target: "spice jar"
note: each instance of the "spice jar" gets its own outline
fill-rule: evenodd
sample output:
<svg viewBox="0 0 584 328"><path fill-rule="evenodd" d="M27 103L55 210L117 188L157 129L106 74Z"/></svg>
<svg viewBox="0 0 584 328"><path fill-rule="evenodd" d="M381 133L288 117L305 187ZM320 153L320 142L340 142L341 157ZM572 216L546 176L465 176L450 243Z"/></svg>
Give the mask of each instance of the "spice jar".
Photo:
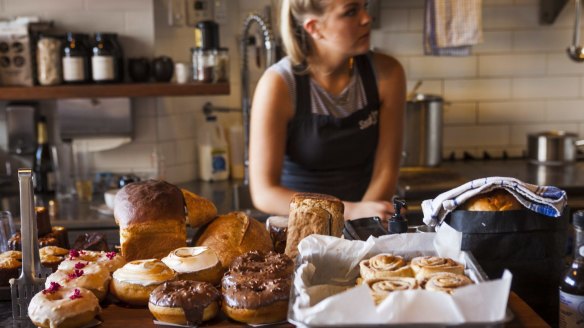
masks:
<svg viewBox="0 0 584 328"><path fill-rule="evenodd" d="M63 82L68 83L79 83L88 82L90 77L89 49L87 45L88 35L86 34L68 32L66 37L66 41L63 47L62 56Z"/></svg>
<svg viewBox="0 0 584 328"><path fill-rule="evenodd" d="M227 48L220 48L216 50L213 81L216 82L227 82L229 79L229 54Z"/></svg>
<svg viewBox="0 0 584 328"><path fill-rule="evenodd" d="M192 48L193 80L208 83L213 82L214 69L215 61L215 50L205 50L202 48L196 47L198 48Z"/></svg>
<svg viewBox="0 0 584 328"><path fill-rule="evenodd" d="M117 40L117 34L111 33L96 33L94 36L94 43L92 49L91 65L92 67L92 80L98 83L119 82L123 82L123 55L121 47Z"/></svg>
<svg viewBox="0 0 584 328"><path fill-rule="evenodd" d="M61 72L61 41L57 37L49 36L41 36L37 43L37 77L40 85L54 85L62 83Z"/></svg>

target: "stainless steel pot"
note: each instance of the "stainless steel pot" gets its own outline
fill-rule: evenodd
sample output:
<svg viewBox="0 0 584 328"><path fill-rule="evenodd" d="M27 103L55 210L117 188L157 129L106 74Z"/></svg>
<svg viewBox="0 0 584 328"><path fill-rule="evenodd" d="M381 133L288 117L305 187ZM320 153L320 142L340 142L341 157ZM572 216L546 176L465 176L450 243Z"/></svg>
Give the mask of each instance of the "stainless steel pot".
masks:
<svg viewBox="0 0 584 328"><path fill-rule="evenodd" d="M442 155L442 131L443 109L443 98L439 96L433 95L418 94L406 102L405 119L402 161L402 166L436 166L440 164Z"/></svg>
<svg viewBox="0 0 584 328"><path fill-rule="evenodd" d="M528 158L531 163L547 165L562 165L572 163L576 160L577 147L584 145L584 140L577 140L578 137L576 133L561 131L545 131L528 135Z"/></svg>

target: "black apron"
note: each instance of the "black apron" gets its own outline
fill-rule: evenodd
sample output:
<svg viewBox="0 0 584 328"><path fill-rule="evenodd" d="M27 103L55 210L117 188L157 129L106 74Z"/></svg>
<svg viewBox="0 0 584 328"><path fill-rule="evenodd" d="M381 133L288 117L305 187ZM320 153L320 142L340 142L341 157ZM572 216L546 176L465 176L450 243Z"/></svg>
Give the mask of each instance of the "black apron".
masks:
<svg viewBox="0 0 584 328"><path fill-rule="evenodd" d="M371 179L379 133L378 119L380 103L375 76L369 55L362 55L355 58L355 63L364 87L368 105L343 118L336 118L331 115L312 114L310 80L309 74L294 74L296 85L296 102L295 115L288 124L286 149L281 179L282 185L295 191L321 193L335 196L345 201L358 201L362 199Z"/></svg>

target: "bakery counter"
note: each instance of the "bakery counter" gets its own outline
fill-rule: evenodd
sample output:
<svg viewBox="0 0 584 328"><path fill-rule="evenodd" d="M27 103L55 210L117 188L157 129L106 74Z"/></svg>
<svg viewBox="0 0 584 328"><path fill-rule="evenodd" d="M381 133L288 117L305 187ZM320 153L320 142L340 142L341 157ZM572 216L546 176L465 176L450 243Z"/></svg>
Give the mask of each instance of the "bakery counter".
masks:
<svg viewBox="0 0 584 328"><path fill-rule="evenodd" d="M154 323L151 315L148 309L134 308L127 308L121 307L115 304L109 304L104 306L100 318L103 323L100 327L117 328L130 328L137 327L141 328L154 327L158 327ZM550 327L521 299L515 293L511 292L509 298L508 307L513 314L513 318L503 326L507 327ZM29 325L17 325L12 318L10 301L0 302L0 327L34 327L30 322ZM230 320L221 315L216 318L208 322L202 326L215 327L221 327L248 326ZM282 323L268 326L272 327L293 327L293 325L288 323Z"/></svg>

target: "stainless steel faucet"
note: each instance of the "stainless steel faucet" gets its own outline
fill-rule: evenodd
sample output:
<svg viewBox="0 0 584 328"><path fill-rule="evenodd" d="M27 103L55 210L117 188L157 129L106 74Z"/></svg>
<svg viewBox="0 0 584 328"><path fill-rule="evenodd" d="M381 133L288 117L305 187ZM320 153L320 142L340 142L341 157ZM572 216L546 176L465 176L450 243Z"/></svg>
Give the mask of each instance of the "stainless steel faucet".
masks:
<svg viewBox="0 0 584 328"><path fill-rule="evenodd" d="M249 91L249 73L247 49L249 36L249 31L254 22L258 24L261 31L262 40L266 53L266 68L275 63L276 57L276 45L273 33L270 25L266 19L257 13L251 13L244 21L241 42L242 65L241 66L241 88L242 110L242 114L244 138L244 185L249 185L249 135L250 117L251 105Z"/></svg>

